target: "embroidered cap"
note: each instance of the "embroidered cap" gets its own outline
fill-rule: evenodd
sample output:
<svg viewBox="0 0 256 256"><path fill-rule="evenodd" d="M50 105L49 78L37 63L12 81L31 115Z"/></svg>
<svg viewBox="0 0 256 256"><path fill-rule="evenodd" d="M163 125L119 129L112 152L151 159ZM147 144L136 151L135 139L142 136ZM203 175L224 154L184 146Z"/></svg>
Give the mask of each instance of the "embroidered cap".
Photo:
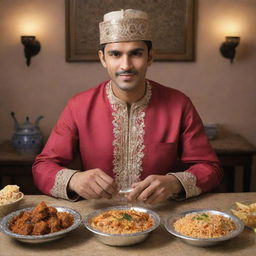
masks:
<svg viewBox="0 0 256 256"><path fill-rule="evenodd" d="M110 12L104 15L103 22L99 23L100 37L100 44L127 41L147 40L151 41L152 40L151 36L149 20L148 15L144 11L131 9L124 10Z"/></svg>

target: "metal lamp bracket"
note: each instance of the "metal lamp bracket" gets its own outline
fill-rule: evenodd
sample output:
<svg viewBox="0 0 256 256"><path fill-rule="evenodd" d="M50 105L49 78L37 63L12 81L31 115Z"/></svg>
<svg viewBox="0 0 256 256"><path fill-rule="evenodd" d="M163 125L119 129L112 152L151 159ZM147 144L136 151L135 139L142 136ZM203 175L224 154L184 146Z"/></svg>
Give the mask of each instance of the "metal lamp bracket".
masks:
<svg viewBox="0 0 256 256"><path fill-rule="evenodd" d="M27 67L28 66L29 66L31 62L31 58L39 53L41 48L40 42L38 40L37 41L35 36L21 36L21 41L24 46L24 52L26 60Z"/></svg>

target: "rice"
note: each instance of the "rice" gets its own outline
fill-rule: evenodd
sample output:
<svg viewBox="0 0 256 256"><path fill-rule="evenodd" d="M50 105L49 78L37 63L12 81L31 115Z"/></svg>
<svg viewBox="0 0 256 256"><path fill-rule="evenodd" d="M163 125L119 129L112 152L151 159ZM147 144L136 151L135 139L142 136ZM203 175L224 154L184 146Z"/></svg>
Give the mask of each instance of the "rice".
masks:
<svg viewBox="0 0 256 256"><path fill-rule="evenodd" d="M137 211L133 210L109 210L98 215L91 219L91 226L97 230L110 234L128 234L145 231L152 227L154 225L154 221L152 217L147 213Z"/></svg>
<svg viewBox="0 0 256 256"><path fill-rule="evenodd" d="M204 212L202 213L193 213L187 214L182 218L174 222L174 227L176 231L184 235L195 238L216 238L220 237L225 236L235 229L236 227L233 221L226 217L208 212Z"/></svg>
<svg viewBox="0 0 256 256"><path fill-rule="evenodd" d="M1 190L0 191L0 205L4 205L15 201L19 199L21 196L21 192L19 190L19 186L15 185L7 185Z"/></svg>

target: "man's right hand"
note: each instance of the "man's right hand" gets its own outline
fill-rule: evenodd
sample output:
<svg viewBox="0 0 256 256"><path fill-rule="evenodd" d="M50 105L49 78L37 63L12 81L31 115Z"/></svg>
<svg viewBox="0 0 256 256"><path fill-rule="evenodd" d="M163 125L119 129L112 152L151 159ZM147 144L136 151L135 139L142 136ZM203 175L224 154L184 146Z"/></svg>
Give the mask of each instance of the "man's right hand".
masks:
<svg viewBox="0 0 256 256"><path fill-rule="evenodd" d="M73 191L75 192L80 196L86 199L96 199L105 198L109 199L113 197L111 196L116 193L116 187L114 179L108 175L103 171L100 169L92 169L87 171L79 172L75 173L70 179L68 187L69 191Z"/></svg>

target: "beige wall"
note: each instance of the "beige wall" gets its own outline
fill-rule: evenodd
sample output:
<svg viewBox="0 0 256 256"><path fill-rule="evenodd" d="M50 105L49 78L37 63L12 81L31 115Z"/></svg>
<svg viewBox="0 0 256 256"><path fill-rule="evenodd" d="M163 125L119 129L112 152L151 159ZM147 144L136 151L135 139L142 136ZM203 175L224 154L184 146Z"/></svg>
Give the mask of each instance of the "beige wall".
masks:
<svg viewBox="0 0 256 256"><path fill-rule="evenodd" d="M0 93L1 97L0 106L0 141L10 138L13 131L13 123L9 115L10 111L15 111L19 120L23 122L27 114L34 120L39 115L43 114L46 118L41 121L41 128L47 136L69 97L78 92L93 86L108 78L105 71L98 62L92 63L66 63L65 58L65 31L64 0L0 0L0 15L1 19L0 28ZM152 79L185 92L192 99L204 122L209 123L219 123L247 138L252 144L256 145L256 35L255 31L256 15L256 0L199 0L197 9L196 56L195 62L156 62L149 69L148 78ZM43 45L40 54L32 59L32 66L26 67L22 46L20 42L21 26L25 20L30 18L39 26L35 34ZM235 21L238 31L233 33L241 35L241 42L237 50L237 57L233 66L219 54L219 46L229 32L225 30L225 26L230 20Z"/></svg>

